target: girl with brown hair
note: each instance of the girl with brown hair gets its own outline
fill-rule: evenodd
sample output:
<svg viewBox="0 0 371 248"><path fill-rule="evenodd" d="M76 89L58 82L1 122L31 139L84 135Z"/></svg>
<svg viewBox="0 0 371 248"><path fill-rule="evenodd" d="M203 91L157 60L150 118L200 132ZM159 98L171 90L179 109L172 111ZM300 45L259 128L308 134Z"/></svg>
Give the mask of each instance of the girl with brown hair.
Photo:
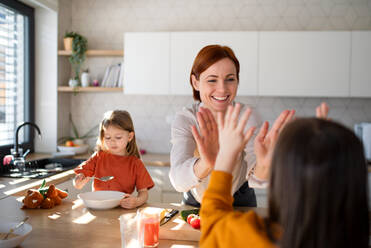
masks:
<svg viewBox="0 0 371 248"><path fill-rule="evenodd" d="M99 137L97 141L97 150L90 158L75 169L76 176L74 180L74 185L77 189L81 189L90 179L93 175L98 178L105 176L115 176L111 180L104 182L94 178L93 191L104 190L112 190L127 193L120 203L123 208L131 209L139 206L145 203L148 198L148 189L152 188L154 184L140 157L136 141L133 123L128 111L116 110L105 113L102 121L100 125ZM135 188L138 193L137 197L132 195Z"/></svg>

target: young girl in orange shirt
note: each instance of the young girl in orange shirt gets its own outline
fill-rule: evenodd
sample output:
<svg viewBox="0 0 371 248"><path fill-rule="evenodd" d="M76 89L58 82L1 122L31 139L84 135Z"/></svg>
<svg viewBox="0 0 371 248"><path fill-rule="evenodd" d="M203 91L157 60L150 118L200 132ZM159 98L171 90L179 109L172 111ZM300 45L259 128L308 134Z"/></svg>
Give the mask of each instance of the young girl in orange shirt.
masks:
<svg viewBox="0 0 371 248"><path fill-rule="evenodd" d="M132 119L127 111L116 110L105 113L104 118L100 125L99 137L97 143L97 150L90 158L75 169L76 176L74 180L74 184L75 188L80 189L89 181L92 176L99 178L106 176L114 176L114 178L105 182L94 178L93 191L108 190L118 191L127 193L120 203L122 208L131 209L139 206L145 203L148 198L148 189L152 188L154 184L140 157L136 142L134 129ZM136 197L132 195L135 188L138 193Z"/></svg>
<svg viewBox="0 0 371 248"><path fill-rule="evenodd" d="M216 248L220 247L285 248L326 248L330 247L343 248L350 247L367 248L369 244L369 222L367 198L367 167L362 145L352 131L337 123L322 119L327 117L326 104L317 109L317 118L305 118L286 123L280 116L268 132L268 124L264 123L257 136L254 143L257 160L265 165L268 171L272 169L270 176L268 217L263 218L253 210L246 212L234 211L232 206L233 198L231 194L232 180L232 172L236 163L234 161L252 135L254 128L244 131L251 110L247 110L238 121L240 107L237 103L235 107L229 106L226 116L218 115L218 125L211 123L218 132L219 138L219 150L214 168L201 205L201 235L200 246ZM203 147L205 138L195 132L197 144ZM212 119L212 115L205 116L206 110L203 115L205 121Z"/></svg>

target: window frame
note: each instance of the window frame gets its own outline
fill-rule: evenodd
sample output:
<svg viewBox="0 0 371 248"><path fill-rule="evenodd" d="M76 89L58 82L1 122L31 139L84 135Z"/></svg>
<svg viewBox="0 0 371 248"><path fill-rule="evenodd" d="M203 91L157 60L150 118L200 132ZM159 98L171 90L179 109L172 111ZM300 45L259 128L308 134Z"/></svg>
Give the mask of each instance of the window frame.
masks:
<svg viewBox="0 0 371 248"><path fill-rule="evenodd" d="M1 4L23 15L25 20L25 25L24 32L25 30L24 55L24 78L25 82L24 89L24 121L34 122L35 110L35 41L35 31L34 8L31 7L16 0L12 1L6 0L0 0L0 4ZM32 152L34 151L34 133L29 126L25 126L24 129L25 138L23 143L19 144L19 147L22 147L24 151L28 149ZM14 141L13 144L0 146L0 162L1 164L4 156L10 154L10 149L14 147Z"/></svg>

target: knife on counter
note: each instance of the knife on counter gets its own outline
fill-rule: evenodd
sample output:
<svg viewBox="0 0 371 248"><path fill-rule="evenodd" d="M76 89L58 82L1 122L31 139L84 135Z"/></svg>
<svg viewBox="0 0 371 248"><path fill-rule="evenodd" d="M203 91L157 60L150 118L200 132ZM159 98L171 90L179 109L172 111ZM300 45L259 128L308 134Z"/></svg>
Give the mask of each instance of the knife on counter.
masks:
<svg viewBox="0 0 371 248"><path fill-rule="evenodd" d="M167 223L170 219L176 215L179 211L175 209L171 210L171 211L166 213L164 217L160 220L160 226L161 226Z"/></svg>

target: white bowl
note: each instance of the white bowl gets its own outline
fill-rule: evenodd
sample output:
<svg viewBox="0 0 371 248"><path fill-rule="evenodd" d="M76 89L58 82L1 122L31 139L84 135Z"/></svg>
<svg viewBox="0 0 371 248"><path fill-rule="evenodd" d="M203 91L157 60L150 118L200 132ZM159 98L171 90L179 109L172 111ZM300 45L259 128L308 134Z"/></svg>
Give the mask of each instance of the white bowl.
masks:
<svg viewBox="0 0 371 248"><path fill-rule="evenodd" d="M116 207L120 204L120 200L125 196L125 193L117 191L93 191L95 192L90 192L82 193L78 194L78 198L82 200L85 206L94 209L110 209Z"/></svg>
<svg viewBox="0 0 371 248"><path fill-rule="evenodd" d="M14 234L17 234L18 236L5 240L0 240L0 248L8 248L15 247L21 244L25 239L31 232L32 230L32 226L26 223L19 227L18 229L14 230ZM5 233L9 232L10 229L15 227L19 222L0 222L0 233Z"/></svg>
<svg viewBox="0 0 371 248"><path fill-rule="evenodd" d="M58 145L58 150L61 152L72 152L76 154L81 154L86 153L89 147L89 145L87 144L82 144L84 145L70 147L61 145Z"/></svg>

